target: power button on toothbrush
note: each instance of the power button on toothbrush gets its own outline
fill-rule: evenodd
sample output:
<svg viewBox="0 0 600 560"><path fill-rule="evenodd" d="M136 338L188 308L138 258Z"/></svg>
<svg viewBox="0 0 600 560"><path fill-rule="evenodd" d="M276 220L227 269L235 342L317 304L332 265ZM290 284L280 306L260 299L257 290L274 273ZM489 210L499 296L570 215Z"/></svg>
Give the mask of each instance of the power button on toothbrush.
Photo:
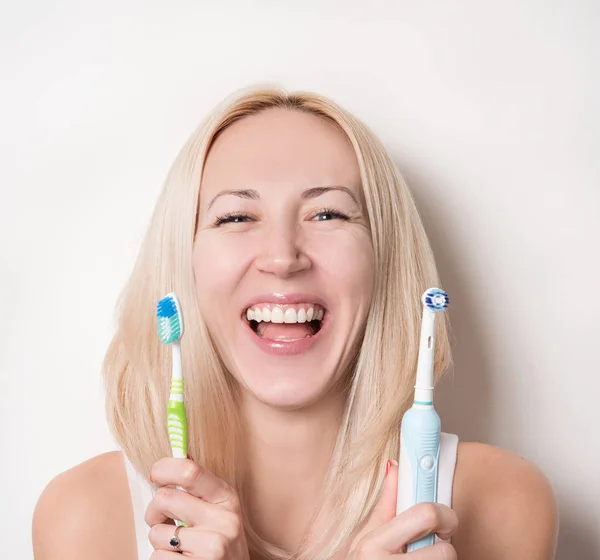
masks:
<svg viewBox="0 0 600 560"><path fill-rule="evenodd" d="M419 462L420 466L423 470L430 470L434 467L435 461L434 457L430 455L426 455L421 458L420 463Z"/></svg>

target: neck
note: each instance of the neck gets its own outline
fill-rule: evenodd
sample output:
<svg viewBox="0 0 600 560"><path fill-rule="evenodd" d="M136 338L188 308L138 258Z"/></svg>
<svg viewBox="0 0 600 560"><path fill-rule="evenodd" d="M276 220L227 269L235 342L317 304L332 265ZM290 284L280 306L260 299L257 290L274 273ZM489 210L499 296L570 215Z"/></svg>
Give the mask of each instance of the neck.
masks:
<svg viewBox="0 0 600 560"><path fill-rule="evenodd" d="M287 550L293 550L299 543L306 529L320 497L321 488L329 466L331 455L342 417L344 406L343 394L332 395L308 407L296 410L285 410L272 408L246 395L242 407L245 433L245 458L248 476L246 483L248 501L254 526L262 537Z"/></svg>

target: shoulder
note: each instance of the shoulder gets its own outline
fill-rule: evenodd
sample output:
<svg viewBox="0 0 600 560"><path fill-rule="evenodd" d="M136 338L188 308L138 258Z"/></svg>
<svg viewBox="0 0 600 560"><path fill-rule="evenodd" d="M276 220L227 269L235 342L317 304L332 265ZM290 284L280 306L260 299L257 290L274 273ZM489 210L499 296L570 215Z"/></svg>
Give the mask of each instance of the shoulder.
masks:
<svg viewBox="0 0 600 560"><path fill-rule="evenodd" d="M135 537L127 477L122 452L110 452L93 458L55 477L47 486L38 500L33 517L33 547L36 560L74 560L84 557L89 560L108 558L116 560L129 560L136 558Z"/></svg>
<svg viewBox="0 0 600 560"><path fill-rule="evenodd" d="M485 558L489 560L550 560L554 558L558 528L558 508L552 487L541 471L530 461L502 449L485 444L468 442L459 444L457 463L454 481L453 506L459 518L459 527L452 541L461 560Z"/></svg>

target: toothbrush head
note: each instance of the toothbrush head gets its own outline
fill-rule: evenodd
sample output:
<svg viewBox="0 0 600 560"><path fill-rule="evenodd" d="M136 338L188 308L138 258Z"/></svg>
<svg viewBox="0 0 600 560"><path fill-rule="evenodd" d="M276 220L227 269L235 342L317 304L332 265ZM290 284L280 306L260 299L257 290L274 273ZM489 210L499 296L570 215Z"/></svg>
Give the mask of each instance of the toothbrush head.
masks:
<svg viewBox="0 0 600 560"><path fill-rule="evenodd" d="M425 308L434 313L441 312L445 311L449 304L449 298L447 294L442 290L438 288L430 288L423 294L422 299L423 304Z"/></svg>
<svg viewBox="0 0 600 560"><path fill-rule="evenodd" d="M157 317L158 335L161 343L167 345L179 340L183 333L183 324L181 308L177 299L174 293L169 293L157 303Z"/></svg>

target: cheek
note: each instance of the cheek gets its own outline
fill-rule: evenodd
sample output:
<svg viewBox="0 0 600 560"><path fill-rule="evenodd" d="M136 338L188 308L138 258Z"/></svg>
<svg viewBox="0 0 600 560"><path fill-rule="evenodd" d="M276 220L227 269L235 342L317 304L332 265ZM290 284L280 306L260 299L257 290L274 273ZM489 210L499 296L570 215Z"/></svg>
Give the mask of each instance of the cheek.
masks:
<svg viewBox="0 0 600 560"><path fill-rule="evenodd" d="M332 285L344 290L346 296L356 297L370 302L374 283L374 254L370 239L367 234L361 232L361 234L346 236L337 243L322 243L318 249L321 260Z"/></svg>
<svg viewBox="0 0 600 560"><path fill-rule="evenodd" d="M202 306L218 305L221 299L218 295L223 294L230 296L245 269L248 251L244 244L232 239L213 239L208 235L199 235L195 242L193 256L193 265L198 297Z"/></svg>

